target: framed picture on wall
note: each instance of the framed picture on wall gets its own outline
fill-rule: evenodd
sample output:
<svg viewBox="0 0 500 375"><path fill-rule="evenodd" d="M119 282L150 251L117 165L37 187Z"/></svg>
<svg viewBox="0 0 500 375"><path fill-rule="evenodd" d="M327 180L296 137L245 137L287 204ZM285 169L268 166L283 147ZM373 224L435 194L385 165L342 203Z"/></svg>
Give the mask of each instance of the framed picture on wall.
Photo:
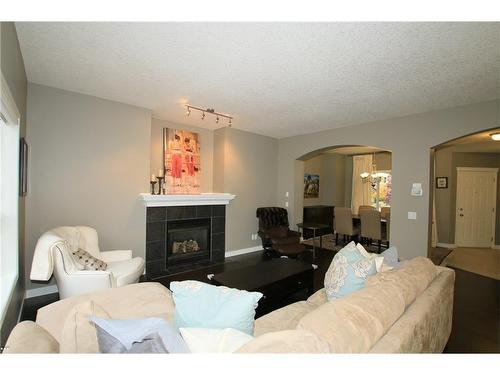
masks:
<svg viewBox="0 0 500 375"><path fill-rule="evenodd" d="M448 178L446 177L436 177L436 188L441 189L446 189L448 186Z"/></svg>
<svg viewBox="0 0 500 375"><path fill-rule="evenodd" d="M201 168L200 147L199 134L194 132L183 130L167 128L163 128L163 162L166 190L166 194L200 194L201 190Z"/></svg>
<svg viewBox="0 0 500 375"><path fill-rule="evenodd" d="M304 175L304 198L319 198L319 175L318 175L306 173Z"/></svg>
<svg viewBox="0 0 500 375"><path fill-rule="evenodd" d="M19 196L27 196L27 182L28 170L27 172L28 166L28 146L23 136L20 140L20 153L19 184Z"/></svg>

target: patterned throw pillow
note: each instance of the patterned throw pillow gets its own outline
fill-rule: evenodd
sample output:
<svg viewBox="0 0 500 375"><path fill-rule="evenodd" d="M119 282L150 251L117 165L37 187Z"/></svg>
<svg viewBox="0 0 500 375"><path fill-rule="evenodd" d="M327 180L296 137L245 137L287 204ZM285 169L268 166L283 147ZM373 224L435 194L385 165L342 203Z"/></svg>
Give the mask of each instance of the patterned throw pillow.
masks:
<svg viewBox="0 0 500 375"><path fill-rule="evenodd" d="M86 251L82 249L79 249L71 253L78 264L83 265L86 270L106 270L108 264L94 257Z"/></svg>
<svg viewBox="0 0 500 375"><path fill-rule="evenodd" d="M352 242L343 248L335 255L329 268L325 275L324 284L326 293L328 300L337 299L363 288L366 280L370 276L376 274L377 271L374 259L366 258L356 247L355 243Z"/></svg>

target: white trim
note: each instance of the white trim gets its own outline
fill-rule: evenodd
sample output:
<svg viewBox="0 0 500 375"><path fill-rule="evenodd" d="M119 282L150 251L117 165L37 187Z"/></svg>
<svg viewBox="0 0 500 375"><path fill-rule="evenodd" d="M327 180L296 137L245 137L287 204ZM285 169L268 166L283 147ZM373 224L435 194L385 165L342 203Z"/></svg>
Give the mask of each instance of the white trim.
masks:
<svg viewBox="0 0 500 375"><path fill-rule="evenodd" d="M26 290L25 295L25 299L29 298L56 293L58 293L58 290L57 285L50 285L43 287Z"/></svg>
<svg viewBox="0 0 500 375"><path fill-rule="evenodd" d="M456 167L457 171L461 171L480 172L498 172L498 168L494 168L478 167Z"/></svg>
<svg viewBox="0 0 500 375"><path fill-rule="evenodd" d="M237 196L227 193L207 193L188 195L175 195L171 194L161 195L154 195L147 193L141 193L140 196L146 207L179 206L202 205L226 205Z"/></svg>
<svg viewBox="0 0 500 375"><path fill-rule="evenodd" d="M446 248L450 248L452 249L457 247L456 244L443 243L439 243L438 241L437 246L437 247Z"/></svg>
<svg viewBox="0 0 500 375"><path fill-rule="evenodd" d="M229 251L225 253L225 258L241 255L263 250L263 247L261 246L257 246L253 247L247 248L242 249Z"/></svg>
<svg viewBox="0 0 500 375"><path fill-rule="evenodd" d="M496 249L500 250L500 245L494 245L493 244L492 249Z"/></svg>

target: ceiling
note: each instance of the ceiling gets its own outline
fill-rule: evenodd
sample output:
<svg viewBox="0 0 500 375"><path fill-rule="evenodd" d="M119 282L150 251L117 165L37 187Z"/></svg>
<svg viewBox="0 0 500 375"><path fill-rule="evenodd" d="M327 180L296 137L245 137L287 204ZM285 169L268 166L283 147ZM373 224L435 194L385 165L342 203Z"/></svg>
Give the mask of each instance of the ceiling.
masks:
<svg viewBox="0 0 500 375"><path fill-rule="evenodd" d="M17 22L16 27L29 81L152 109L154 117L180 123L214 129L223 125L209 115L202 121L198 115L185 116L185 103L234 115L233 128L280 138L494 99L499 97L500 39L500 23L174 23L59 23Z"/></svg>

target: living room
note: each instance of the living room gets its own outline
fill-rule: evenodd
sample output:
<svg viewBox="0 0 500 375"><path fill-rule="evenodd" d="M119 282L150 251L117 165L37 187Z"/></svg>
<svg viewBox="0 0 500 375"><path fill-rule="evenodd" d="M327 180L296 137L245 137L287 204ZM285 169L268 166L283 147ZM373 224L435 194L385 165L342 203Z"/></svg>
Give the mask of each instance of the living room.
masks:
<svg viewBox="0 0 500 375"><path fill-rule="evenodd" d="M434 168L431 163L431 149L451 140L477 133L493 133L499 127L498 62L499 25L495 22L377 23L224 23L1 22L2 79L19 114L19 138L24 138L26 155L20 188L18 213L18 253L13 267L17 278L4 308L2 296L2 347L29 303L59 293L58 300L67 291L44 265L37 244L45 233L62 226L87 226L97 230L100 250L131 250L131 258L142 258L141 283L166 278L169 282L205 278L213 273L222 286L227 278L217 276L219 271L234 271L237 261L260 267L263 248L256 211L264 206L285 209L290 231L299 231L304 221L304 172L318 175L326 181L327 172L306 168L307 160L320 155L338 155L345 147L365 147L364 152L352 152L348 155L373 155L374 165L391 173L390 245L397 247L399 260L430 257ZM158 255L154 244L169 242L169 221L177 207L197 206L192 218L188 209L180 213L179 219L209 219L210 267L184 268L189 273L173 272L164 254ZM310 246L301 245L307 265L314 265L314 293L319 290L334 255L331 251L310 252ZM351 207L350 175L344 171L341 190L330 191L320 184L320 193L331 197L312 203ZM194 191L178 190L176 161L191 178ZM176 146L193 155L195 159L177 158ZM33 277L34 271L48 275L45 279ZM205 217L200 207L212 206ZM388 163L379 156L390 155Z"/></svg>

